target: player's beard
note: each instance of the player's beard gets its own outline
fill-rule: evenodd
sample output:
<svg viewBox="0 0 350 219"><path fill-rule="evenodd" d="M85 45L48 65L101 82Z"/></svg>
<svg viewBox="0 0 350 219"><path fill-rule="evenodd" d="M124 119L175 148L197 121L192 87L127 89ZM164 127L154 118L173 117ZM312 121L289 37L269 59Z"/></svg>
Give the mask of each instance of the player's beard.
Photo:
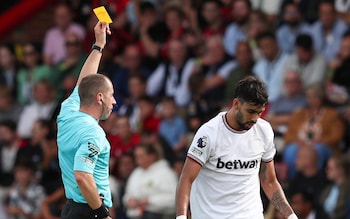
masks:
<svg viewBox="0 0 350 219"><path fill-rule="evenodd" d="M237 113L236 120L238 125L241 131L242 130L248 130L256 123L252 121L246 122L244 121L244 117L240 109L239 109Z"/></svg>

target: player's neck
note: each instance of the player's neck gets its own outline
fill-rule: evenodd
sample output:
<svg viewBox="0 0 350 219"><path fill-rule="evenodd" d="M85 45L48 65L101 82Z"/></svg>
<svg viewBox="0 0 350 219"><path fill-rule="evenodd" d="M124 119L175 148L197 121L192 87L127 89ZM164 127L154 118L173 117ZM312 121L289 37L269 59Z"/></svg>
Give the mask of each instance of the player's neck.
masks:
<svg viewBox="0 0 350 219"><path fill-rule="evenodd" d="M225 116L226 121L229 126L234 130L238 131L242 131L243 130L239 128L239 125L238 125L234 115L234 112L232 110L232 109L228 111Z"/></svg>

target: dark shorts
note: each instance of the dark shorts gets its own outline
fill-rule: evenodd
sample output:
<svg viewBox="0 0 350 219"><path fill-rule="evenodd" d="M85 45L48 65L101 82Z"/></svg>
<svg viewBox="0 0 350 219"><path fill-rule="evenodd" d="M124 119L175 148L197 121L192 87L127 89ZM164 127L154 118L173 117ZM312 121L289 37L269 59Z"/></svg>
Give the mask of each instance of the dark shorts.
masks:
<svg viewBox="0 0 350 219"><path fill-rule="evenodd" d="M92 210L89 206L88 204L82 203L77 203L70 199L68 199L64 207L61 215L61 219L94 219L94 216Z"/></svg>

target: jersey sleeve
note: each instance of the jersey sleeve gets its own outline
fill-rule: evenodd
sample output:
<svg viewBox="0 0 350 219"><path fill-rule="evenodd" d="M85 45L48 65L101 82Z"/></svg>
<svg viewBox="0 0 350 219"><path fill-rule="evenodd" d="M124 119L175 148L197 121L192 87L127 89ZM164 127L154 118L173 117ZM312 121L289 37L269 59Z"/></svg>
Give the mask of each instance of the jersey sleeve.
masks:
<svg viewBox="0 0 350 219"><path fill-rule="evenodd" d="M203 166L207 161L210 157L212 150L214 146L213 142L214 142L213 136L215 136L213 132L209 127L204 125L198 130L193 139L187 154L187 156L191 158Z"/></svg>
<svg viewBox="0 0 350 219"><path fill-rule="evenodd" d="M272 128L270 124L266 123L266 127L264 128L265 134L266 137L264 138L266 139L265 146L265 151L262 157L262 161L267 162L268 162L272 161L275 155L276 151L275 145L273 140L274 138L274 134Z"/></svg>
<svg viewBox="0 0 350 219"><path fill-rule="evenodd" d="M97 160L99 155L102 150L101 145L101 141L98 141L97 137L95 137L91 135L84 137L81 144L75 155L74 160L74 171L80 171L89 173L93 174Z"/></svg>

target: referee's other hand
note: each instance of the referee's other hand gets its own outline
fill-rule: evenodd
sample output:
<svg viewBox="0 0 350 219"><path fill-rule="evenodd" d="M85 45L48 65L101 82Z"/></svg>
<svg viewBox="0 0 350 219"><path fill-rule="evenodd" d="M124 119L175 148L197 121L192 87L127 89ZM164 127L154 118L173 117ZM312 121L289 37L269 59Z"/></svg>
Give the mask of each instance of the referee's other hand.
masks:
<svg viewBox="0 0 350 219"><path fill-rule="evenodd" d="M95 45L100 46L98 47L104 48L104 47L106 43L106 32L109 36L111 33L108 23L98 21L94 28L95 38Z"/></svg>

